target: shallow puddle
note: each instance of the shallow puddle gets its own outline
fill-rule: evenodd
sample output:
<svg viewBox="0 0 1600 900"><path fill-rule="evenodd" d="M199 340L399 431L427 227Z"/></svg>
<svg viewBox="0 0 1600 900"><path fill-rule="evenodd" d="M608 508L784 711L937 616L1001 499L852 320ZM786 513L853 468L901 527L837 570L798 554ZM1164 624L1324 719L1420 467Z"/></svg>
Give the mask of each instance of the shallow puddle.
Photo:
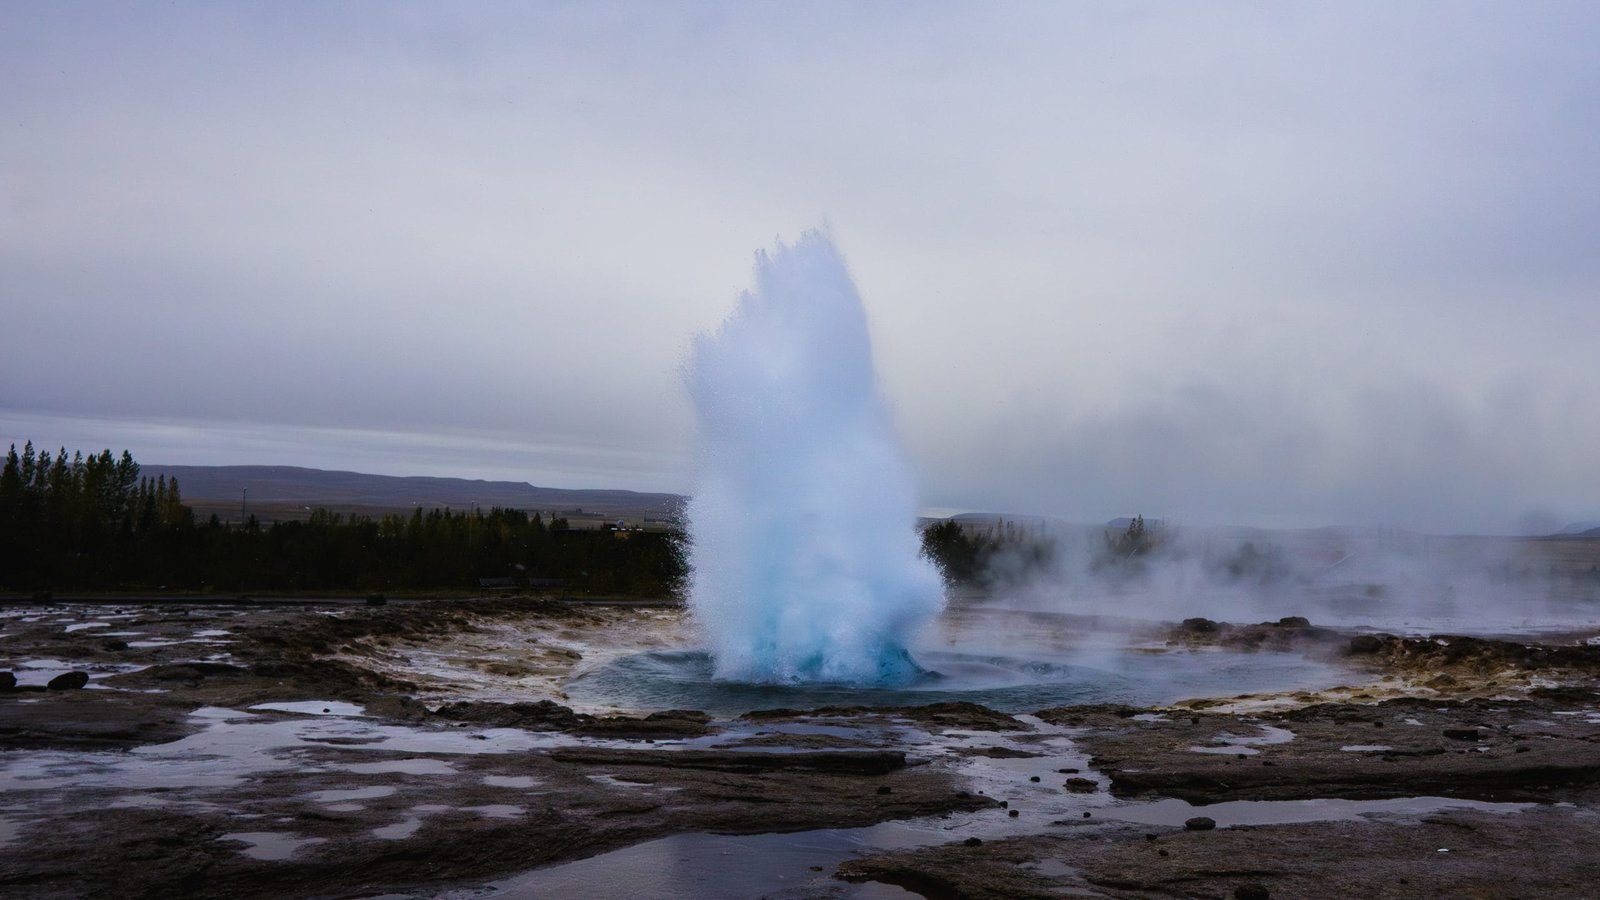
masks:
<svg viewBox="0 0 1600 900"><path fill-rule="evenodd" d="M333 789L318 791L304 795L308 800L318 803L334 803L346 801L379 799L391 796L397 792L397 788L390 786L371 786L362 788L340 789Z"/></svg>
<svg viewBox="0 0 1600 900"><path fill-rule="evenodd" d="M1219 828L1240 825L1269 825L1341 820L1358 820L1364 816L1381 815L1419 816L1454 809L1499 813L1515 813L1534 807L1533 803L1497 803L1438 797L1414 797L1379 800L1318 799L1287 801L1234 801L1198 806L1174 798L1131 804L1105 809L1098 814L1108 820L1180 827L1191 817L1204 816L1213 819Z"/></svg>
<svg viewBox="0 0 1600 900"><path fill-rule="evenodd" d="M540 780L530 776L515 776L485 775L481 782L487 786L517 789L526 789L536 787L541 784Z"/></svg>
<svg viewBox="0 0 1600 900"><path fill-rule="evenodd" d="M365 715L365 709L362 705L338 701L294 701L292 702L271 702L252 705L249 709L285 712L309 715L328 715L344 717L361 717Z"/></svg>
<svg viewBox="0 0 1600 900"><path fill-rule="evenodd" d="M217 840L242 842L247 845L242 854L254 859L266 861L278 861L290 859L303 847L325 842L324 838L303 838L290 834L275 832L236 832L221 835Z"/></svg>

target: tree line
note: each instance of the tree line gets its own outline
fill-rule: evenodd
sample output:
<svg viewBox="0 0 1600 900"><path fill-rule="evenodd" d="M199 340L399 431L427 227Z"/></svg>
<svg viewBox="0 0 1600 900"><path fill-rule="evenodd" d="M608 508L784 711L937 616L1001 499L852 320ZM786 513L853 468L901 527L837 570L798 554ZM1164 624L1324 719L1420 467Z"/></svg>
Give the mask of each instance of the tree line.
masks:
<svg viewBox="0 0 1600 900"><path fill-rule="evenodd" d="M1057 558L1056 540L1003 520L985 528L969 528L954 520L947 519L927 525L921 532L922 554L934 563L949 586L988 588L1021 582L1049 570Z"/></svg>
<svg viewBox="0 0 1600 900"><path fill-rule="evenodd" d="M15 590L175 590L238 593L254 591L384 591L476 589L480 579L492 578L508 586L534 586L580 593L667 596L680 592L687 568L679 537L673 534L569 530L563 518L549 521L515 508L462 511L439 509L374 517L315 510L308 521L278 521L265 526L252 515L241 523L224 523L215 514L202 521L183 503L177 479L143 477L128 451L115 459L108 450L97 455L37 453L29 442L19 454L13 444L0 475L0 588Z"/></svg>

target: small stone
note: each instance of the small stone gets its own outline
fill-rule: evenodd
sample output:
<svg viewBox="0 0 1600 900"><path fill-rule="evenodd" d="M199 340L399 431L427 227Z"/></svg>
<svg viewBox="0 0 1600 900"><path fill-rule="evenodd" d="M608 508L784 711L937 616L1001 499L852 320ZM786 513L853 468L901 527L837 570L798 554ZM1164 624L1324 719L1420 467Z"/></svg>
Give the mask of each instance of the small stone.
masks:
<svg viewBox="0 0 1600 900"><path fill-rule="evenodd" d="M1169 857L1170 853L1165 849L1159 849L1158 854L1162 857Z"/></svg>
<svg viewBox="0 0 1600 900"><path fill-rule="evenodd" d="M1258 883L1245 883L1236 888L1234 892L1235 900L1269 900L1270 894L1266 887Z"/></svg>
<svg viewBox="0 0 1600 900"><path fill-rule="evenodd" d="M11 690L15 688L17 681L14 673L10 671L0 671L0 690Z"/></svg>
<svg viewBox="0 0 1600 900"><path fill-rule="evenodd" d="M1201 724L1201 718L1198 716L1191 716L1191 724L1196 725Z"/></svg>
<svg viewBox="0 0 1600 900"><path fill-rule="evenodd" d="M964 846L973 847L982 845L983 843L982 839L975 837L969 837L963 841Z"/></svg>
<svg viewBox="0 0 1600 900"><path fill-rule="evenodd" d="M1080 777L1066 779L1064 785L1067 790L1074 793L1092 793L1096 791L1098 786L1094 780Z"/></svg>
<svg viewBox="0 0 1600 900"><path fill-rule="evenodd" d="M1019 810L1011 810L1007 813L1009 817L1015 818L1019 816Z"/></svg>
<svg viewBox="0 0 1600 900"><path fill-rule="evenodd" d="M1091 818L1091 812L1086 811L1082 813L1082 818L1086 819Z"/></svg>
<svg viewBox="0 0 1600 900"><path fill-rule="evenodd" d="M1531 748L1525 745L1520 745L1515 747L1515 753L1523 753L1530 752Z"/></svg>
<svg viewBox="0 0 1600 900"><path fill-rule="evenodd" d="M1077 768L1062 768L1058 769L1058 773L1063 774L1078 774L1081 770Z"/></svg>
<svg viewBox="0 0 1600 900"><path fill-rule="evenodd" d="M1477 741L1483 737L1477 728L1447 728L1442 731L1444 737L1457 740Z"/></svg>
<svg viewBox="0 0 1600 900"><path fill-rule="evenodd" d="M1187 819L1184 824L1185 830L1192 831L1205 831L1214 829L1217 826L1215 820L1209 817L1202 816L1198 816Z"/></svg>
<svg viewBox="0 0 1600 900"><path fill-rule="evenodd" d="M49 681L47 687L52 690L69 690L80 689L87 685L89 678L88 674L80 671L74 671L59 675Z"/></svg>
<svg viewBox="0 0 1600 900"><path fill-rule="evenodd" d="M101 646L105 650L109 652L119 652L127 650L128 646L127 642L120 639L111 639L103 642Z"/></svg>
<svg viewBox="0 0 1600 900"><path fill-rule="evenodd" d="M1381 720L1377 720L1373 722L1374 728L1381 728L1385 727L1385 723Z"/></svg>
<svg viewBox="0 0 1600 900"><path fill-rule="evenodd" d="M1009 808L1009 801L1001 801L999 805L1001 809Z"/></svg>
<svg viewBox="0 0 1600 900"><path fill-rule="evenodd" d="M1030 782L1037 783L1041 781L1041 776L1030 776Z"/></svg>
<svg viewBox="0 0 1600 900"><path fill-rule="evenodd" d="M878 786L876 793L879 795L887 795L892 794L892 789L889 785Z"/></svg>

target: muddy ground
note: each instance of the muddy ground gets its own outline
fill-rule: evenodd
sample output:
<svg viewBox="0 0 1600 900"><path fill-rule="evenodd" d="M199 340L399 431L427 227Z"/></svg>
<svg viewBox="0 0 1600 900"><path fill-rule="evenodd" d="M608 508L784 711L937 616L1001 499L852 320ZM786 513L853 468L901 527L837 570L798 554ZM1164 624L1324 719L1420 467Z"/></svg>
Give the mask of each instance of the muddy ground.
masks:
<svg viewBox="0 0 1600 900"><path fill-rule="evenodd" d="M535 600L505 599L363 607L221 607L179 604L6 609L0 628L0 700L0 895L33 897L303 897L430 896L675 834L797 832L897 821L932 822L929 846L863 852L790 881L773 896L851 897L853 883L933 897L1345 897L1349 896L1590 897L1600 872L1600 649L1581 644L1350 634L1295 620L1239 627L1192 619L1159 635L1174 647L1218 646L1327 656L1351 667L1348 686L1318 693L1202 698L1158 709L1079 705L1014 716L962 703L918 708L787 710L721 719L688 709L627 716L572 709L559 690L563 677L607 652L647 647L682 628L681 615L650 610L577 609Z"/></svg>

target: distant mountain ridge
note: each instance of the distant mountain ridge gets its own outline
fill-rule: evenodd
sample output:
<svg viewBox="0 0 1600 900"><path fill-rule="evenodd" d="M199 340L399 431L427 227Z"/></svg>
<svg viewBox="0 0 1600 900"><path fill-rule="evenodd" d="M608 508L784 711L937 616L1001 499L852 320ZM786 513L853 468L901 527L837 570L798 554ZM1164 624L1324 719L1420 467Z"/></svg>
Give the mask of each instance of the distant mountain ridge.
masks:
<svg viewBox="0 0 1600 900"><path fill-rule="evenodd" d="M497 507L552 511L581 510L604 515L644 515L665 517L679 510L685 498L679 495L603 489L566 489L539 487L525 482L493 481L427 476L391 476L287 466L199 466L141 465L141 475L178 479L184 500L240 503L248 490L248 503L276 503L334 507L423 508L486 509Z"/></svg>

